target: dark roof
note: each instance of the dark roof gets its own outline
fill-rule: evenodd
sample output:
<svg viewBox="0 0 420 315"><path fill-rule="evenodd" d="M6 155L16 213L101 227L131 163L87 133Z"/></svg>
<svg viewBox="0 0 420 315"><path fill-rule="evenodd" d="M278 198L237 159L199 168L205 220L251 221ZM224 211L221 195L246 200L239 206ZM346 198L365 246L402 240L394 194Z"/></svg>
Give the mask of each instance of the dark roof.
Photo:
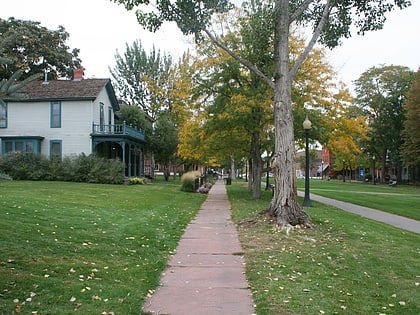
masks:
<svg viewBox="0 0 420 315"><path fill-rule="evenodd" d="M118 101L117 101L114 90L109 79L83 79L81 80L50 80L47 84L43 81L36 80L29 83L17 91L19 93L24 93L26 97L19 99L7 99L8 101L25 102L52 100L95 100L103 88L106 88L112 105L115 111L119 109Z"/></svg>

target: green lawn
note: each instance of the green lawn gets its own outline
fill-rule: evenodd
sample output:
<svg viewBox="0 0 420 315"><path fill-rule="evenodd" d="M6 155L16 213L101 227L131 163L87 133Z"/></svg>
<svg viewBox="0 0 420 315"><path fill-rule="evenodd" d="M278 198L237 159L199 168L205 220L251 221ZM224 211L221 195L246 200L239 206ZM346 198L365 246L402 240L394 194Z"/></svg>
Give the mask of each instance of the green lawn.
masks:
<svg viewBox="0 0 420 315"><path fill-rule="evenodd" d="M206 195L180 192L180 181L167 183L162 182L146 185L123 186L57 182L0 181L0 314L30 313L43 314L100 314L104 312L119 314L139 314L146 295L158 285L160 275L166 266L167 258L176 247L185 227L195 215Z"/></svg>
<svg viewBox="0 0 420 315"><path fill-rule="evenodd" d="M311 194L315 194L376 209L414 219L420 220L420 187L403 185L392 186L381 184L374 185L371 183L366 183L354 181L350 182L348 181L344 182L336 180L329 181L325 180L311 179L310 184L310 190ZM304 180L298 180L298 188L304 190Z"/></svg>
<svg viewBox="0 0 420 315"><path fill-rule="evenodd" d="M145 298L158 284L160 275L166 266L168 257L176 247L185 227L195 215L206 196L181 192L179 181L157 182L141 186L104 185L56 182L0 181L0 314L100 314L104 312L124 315L139 314ZM227 186L232 206L233 219L237 224L247 264L247 275L259 315L286 314L420 314L419 286L420 236L314 202L314 207L307 209L316 226L313 230L294 230L288 235L278 230L265 218L256 215L269 204L271 193L264 190L262 200L252 200L244 184L239 181ZM329 182L327 186L319 187L324 190L344 191L354 183ZM349 191L384 190L392 187L368 187L355 183ZM412 194L403 189L400 194ZM392 195L382 195L392 199Z"/></svg>
<svg viewBox="0 0 420 315"><path fill-rule="evenodd" d="M316 227L311 230L293 229L289 235L279 230L265 217L258 216L258 212L268 206L271 196L270 192L264 192L262 200L256 201L251 199L244 184L239 181L228 187L234 221L239 224L238 229L247 264L247 275L256 305L257 315L286 314L292 315L333 314L402 314L420 314L420 269L420 235L408 232L327 206L314 202L314 207L307 209ZM331 189L339 189L331 183Z"/></svg>

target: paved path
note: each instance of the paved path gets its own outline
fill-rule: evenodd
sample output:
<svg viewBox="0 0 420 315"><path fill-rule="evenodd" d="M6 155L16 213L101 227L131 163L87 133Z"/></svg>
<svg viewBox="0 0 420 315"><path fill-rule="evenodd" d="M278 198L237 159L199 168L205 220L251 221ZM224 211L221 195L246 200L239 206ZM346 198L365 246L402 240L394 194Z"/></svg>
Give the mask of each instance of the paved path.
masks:
<svg viewBox="0 0 420 315"><path fill-rule="evenodd" d="M349 212L357 214L367 218L386 223L392 225L396 227L420 234L420 221L415 220L381 211L374 209L340 201L334 199L328 198L313 194L310 194L310 199L316 201L339 208ZM304 196L304 192L298 191L298 195Z"/></svg>
<svg viewBox="0 0 420 315"><path fill-rule="evenodd" d="M230 219L231 213L225 186L222 181L218 181L210 191L197 216L188 226L177 248L176 253L170 260L168 269L163 274L160 287L156 291L145 303L143 310L155 314L186 315L190 314L209 315L219 315L223 314L236 315L249 315L254 314L253 302L245 276L244 260L236 229Z"/></svg>

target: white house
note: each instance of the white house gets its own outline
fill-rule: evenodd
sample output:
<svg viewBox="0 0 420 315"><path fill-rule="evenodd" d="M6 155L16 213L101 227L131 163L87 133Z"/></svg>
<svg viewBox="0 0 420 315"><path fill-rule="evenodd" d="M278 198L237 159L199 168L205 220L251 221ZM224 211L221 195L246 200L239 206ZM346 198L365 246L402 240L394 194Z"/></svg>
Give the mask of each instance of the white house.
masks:
<svg viewBox="0 0 420 315"><path fill-rule="evenodd" d="M120 158L126 165L125 176L144 176L144 133L125 124L114 124L114 113L120 109L110 79L83 79L83 71L75 70L74 80L33 81L17 91L25 94L25 98L19 99L4 99L7 107L0 108L0 142L1 154L17 151L42 154L49 157L62 157L71 155L92 154L107 158Z"/></svg>

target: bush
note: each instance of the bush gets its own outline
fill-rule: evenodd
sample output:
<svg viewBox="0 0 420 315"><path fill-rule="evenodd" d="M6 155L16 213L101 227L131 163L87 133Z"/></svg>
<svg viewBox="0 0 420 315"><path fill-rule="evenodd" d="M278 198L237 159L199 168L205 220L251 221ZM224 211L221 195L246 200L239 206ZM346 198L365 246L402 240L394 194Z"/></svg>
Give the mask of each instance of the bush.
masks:
<svg viewBox="0 0 420 315"><path fill-rule="evenodd" d="M124 166L122 162L118 160L99 158L93 155L88 156L84 154L77 156L66 157L62 160L58 159L49 159L42 155L38 154L31 154L19 152L15 152L7 154L0 158L0 172L6 174L16 180L56 180L80 182L102 183L107 184L122 184L124 181L124 175L123 174Z"/></svg>
<svg viewBox="0 0 420 315"><path fill-rule="evenodd" d="M198 188L197 192L201 193L206 194L209 192L213 185L212 183L208 182L207 181L204 185Z"/></svg>
<svg viewBox="0 0 420 315"><path fill-rule="evenodd" d="M195 171L189 171L191 172L184 173L181 178L181 186L182 184L181 190L187 192L194 192L197 190L199 181L200 173L201 172Z"/></svg>
<svg viewBox="0 0 420 315"><path fill-rule="evenodd" d="M128 184L131 185L141 185L145 184L145 182L144 178L132 177L134 178L129 178L128 180Z"/></svg>

